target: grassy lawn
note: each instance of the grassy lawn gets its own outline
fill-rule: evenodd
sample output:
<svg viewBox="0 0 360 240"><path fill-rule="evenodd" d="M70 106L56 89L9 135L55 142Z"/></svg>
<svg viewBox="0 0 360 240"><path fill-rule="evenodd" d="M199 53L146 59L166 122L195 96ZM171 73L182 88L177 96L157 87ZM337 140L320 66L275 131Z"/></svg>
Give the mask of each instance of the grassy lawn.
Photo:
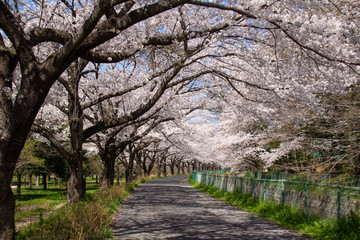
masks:
<svg viewBox="0 0 360 240"><path fill-rule="evenodd" d="M15 215L15 221L19 221L28 217L33 216L39 215L47 211L52 210L57 206L66 202L66 187L60 188L50 183L47 188L47 190L43 190L43 186L37 187L32 187L32 189L26 187L22 187L21 192L21 196L17 196L16 187L13 191L15 195L16 202ZM87 194L92 194L100 189L99 184L96 183L94 179L87 178L86 181L86 190Z"/></svg>
<svg viewBox="0 0 360 240"><path fill-rule="evenodd" d="M17 232L16 239L38 240L43 239L65 240L70 239L76 239L80 240L91 239L112 239L113 236L111 223L112 215L117 209L127 195L138 185L154 178L144 177L133 182L125 184L115 185L110 190L103 192L98 191L99 187L95 186L94 182L88 182L87 187L87 198L84 200L70 206L67 205L41 220L24 228Z"/></svg>

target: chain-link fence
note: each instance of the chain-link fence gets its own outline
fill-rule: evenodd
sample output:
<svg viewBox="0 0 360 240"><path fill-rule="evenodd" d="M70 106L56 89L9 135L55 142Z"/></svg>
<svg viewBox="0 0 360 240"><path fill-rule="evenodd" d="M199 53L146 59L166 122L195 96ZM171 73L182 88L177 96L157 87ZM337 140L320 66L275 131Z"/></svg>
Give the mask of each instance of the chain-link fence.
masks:
<svg viewBox="0 0 360 240"><path fill-rule="evenodd" d="M247 172L247 176L251 178L263 179L284 180L304 182L314 183L318 183L334 185L340 185L356 187L360 187L360 175L351 175L329 174L304 174L296 173L274 172Z"/></svg>
<svg viewBox="0 0 360 240"><path fill-rule="evenodd" d="M338 217L347 215L352 211L358 212L360 201L360 187L356 187L340 185L318 183L314 182L296 181L281 179L275 179L261 178L255 175L252 178L244 177L250 175L247 173L231 174L221 174L213 172L193 172L192 177L195 182L214 186L221 190L230 192L236 190L242 193L257 197L262 200L267 200L276 201L284 205L289 205L304 209L306 215L313 213L323 217Z"/></svg>

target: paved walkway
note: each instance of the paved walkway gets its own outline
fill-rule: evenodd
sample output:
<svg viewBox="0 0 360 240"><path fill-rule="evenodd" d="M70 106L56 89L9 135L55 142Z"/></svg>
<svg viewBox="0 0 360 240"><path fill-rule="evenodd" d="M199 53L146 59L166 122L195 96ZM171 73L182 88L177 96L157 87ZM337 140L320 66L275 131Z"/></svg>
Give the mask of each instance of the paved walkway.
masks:
<svg viewBox="0 0 360 240"><path fill-rule="evenodd" d="M310 239L299 234L282 228L277 225L256 217L243 211L238 210L222 201L212 198L189 185L185 176L176 176L151 181L138 186L136 190L130 195L121 208L115 215L113 221L114 239L242 239L246 240L255 239L283 239L290 240Z"/></svg>

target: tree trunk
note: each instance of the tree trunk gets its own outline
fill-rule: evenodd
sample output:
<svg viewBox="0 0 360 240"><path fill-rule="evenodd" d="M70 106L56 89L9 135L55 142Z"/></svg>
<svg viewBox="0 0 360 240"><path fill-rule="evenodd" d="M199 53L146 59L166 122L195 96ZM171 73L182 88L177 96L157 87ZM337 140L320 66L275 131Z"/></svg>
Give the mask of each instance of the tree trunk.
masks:
<svg viewBox="0 0 360 240"><path fill-rule="evenodd" d="M25 126L19 126L23 119L21 111L16 113L19 115L12 120L7 117L5 119L1 113L0 116L0 181L0 239L10 239L14 238L15 228L14 222L15 204L15 198L11 188L11 184L16 163L20 153L23 147L28 133L32 124L24 123ZM3 108L1 112L6 112Z"/></svg>
<svg viewBox="0 0 360 240"><path fill-rule="evenodd" d="M0 239L12 239L14 235L15 231L14 219L15 207L15 198L11 189L10 184L6 186L5 184L0 184L0 193L1 191L0 198Z"/></svg>
<svg viewBox="0 0 360 240"><path fill-rule="evenodd" d="M143 161L141 162L142 166L142 167L144 174L145 175L149 176L150 175L149 171L150 173L149 169L151 167L151 163L149 163L149 167L147 165L147 158L145 153L142 154Z"/></svg>
<svg viewBox="0 0 360 240"><path fill-rule="evenodd" d="M118 163L117 168L117 183L119 186L120 182L120 166Z"/></svg>
<svg viewBox="0 0 360 240"><path fill-rule="evenodd" d="M58 179L59 188L62 189L63 183L63 179L61 178Z"/></svg>
<svg viewBox="0 0 360 240"><path fill-rule="evenodd" d="M129 166L126 167L125 172L125 177L126 183L131 182L133 179L133 164L131 164L129 163ZM131 160L128 161L130 162Z"/></svg>
<svg viewBox="0 0 360 240"><path fill-rule="evenodd" d="M143 175L142 166L142 157L141 155L143 154L139 153L140 152L136 149L135 148L135 153L136 169L136 173L137 177L141 177Z"/></svg>
<svg viewBox="0 0 360 240"><path fill-rule="evenodd" d="M155 163L155 159L151 159L151 160L148 167L147 168L147 174L149 177L152 170L154 167Z"/></svg>
<svg viewBox="0 0 360 240"><path fill-rule="evenodd" d="M134 166L135 156L132 145L130 144L128 145L129 155L129 162L126 167L125 174L125 178L127 183L132 181L133 179L133 170Z"/></svg>
<svg viewBox="0 0 360 240"><path fill-rule="evenodd" d="M83 177L83 170L82 161L75 161L77 160L73 161L71 165L69 165L70 169L70 175L67 181L67 201L70 205L75 203L82 199L84 199L86 194L86 185L85 180Z"/></svg>
<svg viewBox="0 0 360 240"><path fill-rule="evenodd" d="M41 177L37 176L36 177L36 187L39 187L39 178Z"/></svg>
<svg viewBox="0 0 360 240"><path fill-rule="evenodd" d="M14 221L15 205L15 199L11 188L11 184L16 163L22 149L25 143L26 138L30 130L31 125L35 116L30 114L30 118L25 118L29 112L29 110L25 113L21 112L27 108L22 108L21 102L16 101L17 105L14 107L11 96L3 90L7 88L12 89L12 85L13 83L11 75L17 64L17 57L9 51L4 45L1 38L0 49L0 116L0 239L10 239L14 237L15 229ZM24 96L24 91L20 92L20 98Z"/></svg>
<svg viewBox="0 0 360 240"><path fill-rule="evenodd" d="M111 158L109 157L105 159L103 158L104 167L103 171L102 178L100 185L101 187L101 191L104 191L110 189L113 185L114 178L115 174L115 158Z"/></svg>
<svg viewBox="0 0 360 240"><path fill-rule="evenodd" d="M31 50L31 46L24 44L22 50L22 57L27 60L22 60L21 71L21 84L14 103L11 98L6 95L3 90L0 95L0 181L0 219L1 223L0 232L0 239L6 239L13 238L15 230L14 223L14 197L10 187L16 163L30 131L35 118L47 95L52 85L64 69L69 65L72 60L70 58L67 63L59 66L50 70L50 64L40 70L35 57ZM12 88L13 81L11 79L11 74L17 63L17 58L9 59L10 54L4 54L1 48L0 65L0 89L7 87Z"/></svg>
<svg viewBox="0 0 360 240"><path fill-rule="evenodd" d="M42 174L43 179L42 184L43 182L43 189L46 190L47 188L47 174Z"/></svg>
<svg viewBox="0 0 360 240"><path fill-rule="evenodd" d="M131 182L133 179L133 160L129 159L129 165L126 169L125 171L125 175L126 183Z"/></svg>
<svg viewBox="0 0 360 240"><path fill-rule="evenodd" d="M167 174L167 169L166 160L164 160L163 163L163 174L166 178Z"/></svg>
<svg viewBox="0 0 360 240"><path fill-rule="evenodd" d="M170 166L171 175L174 175L175 173L175 166L172 162L169 166Z"/></svg>
<svg viewBox="0 0 360 240"><path fill-rule="evenodd" d="M161 165L162 161L161 159L158 160L157 171L157 177L160 177L161 175L161 167L162 163Z"/></svg>
<svg viewBox="0 0 360 240"><path fill-rule="evenodd" d="M180 175L181 173L180 163L179 165L178 163L177 168L177 174Z"/></svg>

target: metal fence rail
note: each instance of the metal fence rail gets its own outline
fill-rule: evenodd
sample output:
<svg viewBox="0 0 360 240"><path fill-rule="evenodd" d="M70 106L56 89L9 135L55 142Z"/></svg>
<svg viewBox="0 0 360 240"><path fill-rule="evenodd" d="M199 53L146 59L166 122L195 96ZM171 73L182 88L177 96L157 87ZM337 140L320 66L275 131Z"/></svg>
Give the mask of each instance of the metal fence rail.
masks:
<svg viewBox="0 0 360 240"><path fill-rule="evenodd" d="M312 213L324 217L338 217L347 215L352 211L358 211L360 202L360 187L353 187L349 186L297 181L292 181L283 179L251 178L247 178L234 174L221 174L214 172L192 172L192 177L194 181L202 184L214 186L223 191L233 192L235 189L241 193L249 194L262 200L267 200L276 201L284 205L289 205L304 209L306 216Z"/></svg>

